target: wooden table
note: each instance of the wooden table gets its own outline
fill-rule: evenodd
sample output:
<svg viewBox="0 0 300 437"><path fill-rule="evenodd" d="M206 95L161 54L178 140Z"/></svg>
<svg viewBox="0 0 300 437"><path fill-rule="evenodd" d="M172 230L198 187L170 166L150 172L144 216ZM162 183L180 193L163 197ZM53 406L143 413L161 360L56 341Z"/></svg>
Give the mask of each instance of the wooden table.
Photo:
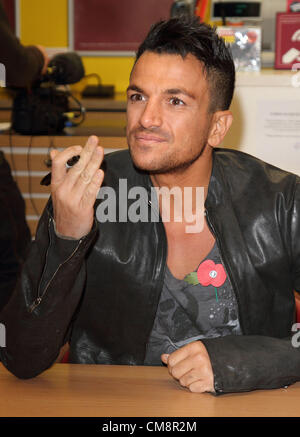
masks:
<svg viewBox="0 0 300 437"><path fill-rule="evenodd" d="M56 364L44 373L35 378L27 380L18 379L7 371L1 363L0 368L0 417L7 417L174 417L234 417L238 416L249 417L300 417L300 382L285 389L229 394L216 397L208 393L203 394L191 393L170 377L165 367L131 366L85 365Z"/></svg>

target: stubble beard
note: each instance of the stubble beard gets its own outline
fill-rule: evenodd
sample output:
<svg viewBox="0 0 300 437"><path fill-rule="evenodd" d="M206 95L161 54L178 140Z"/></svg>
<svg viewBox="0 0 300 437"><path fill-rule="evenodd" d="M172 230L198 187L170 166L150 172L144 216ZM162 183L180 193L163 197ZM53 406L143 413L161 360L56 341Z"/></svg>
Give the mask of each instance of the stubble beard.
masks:
<svg viewBox="0 0 300 437"><path fill-rule="evenodd" d="M201 148L199 152L188 158L182 160L167 156L167 158L159 162L160 163L154 162L148 165L144 165L136 160L134 154L132 146L131 148L129 137L127 140L130 154L132 160L135 167L140 170L146 172L150 175L156 175L169 174L171 175L184 173L189 167L201 157L206 146L207 142L207 138L203 138L201 142Z"/></svg>

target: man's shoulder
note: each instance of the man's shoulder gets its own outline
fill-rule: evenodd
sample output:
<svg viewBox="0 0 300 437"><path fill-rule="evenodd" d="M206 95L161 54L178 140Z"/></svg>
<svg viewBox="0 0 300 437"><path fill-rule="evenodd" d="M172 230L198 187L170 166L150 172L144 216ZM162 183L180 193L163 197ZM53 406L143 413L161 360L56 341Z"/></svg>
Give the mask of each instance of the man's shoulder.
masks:
<svg viewBox="0 0 300 437"><path fill-rule="evenodd" d="M270 184L287 183L300 183L300 177L293 173L266 162L261 159L247 153L235 149L219 148L214 151L215 162L225 175L230 178L230 176L234 178L238 177L241 181L246 180L253 183L255 180L269 182Z"/></svg>
<svg viewBox="0 0 300 437"><path fill-rule="evenodd" d="M263 205L267 208L267 203L274 204L278 201L278 196L284 196L286 204L292 204L296 198L300 196L300 179L297 175L277 167L247 153L236 150L223 148L225 149L216 149L214 153L214 159L212 183L211 187L213 192L223 193L227 192L233 202L241 203L239 202L246 202L254 208Z"/></svg>

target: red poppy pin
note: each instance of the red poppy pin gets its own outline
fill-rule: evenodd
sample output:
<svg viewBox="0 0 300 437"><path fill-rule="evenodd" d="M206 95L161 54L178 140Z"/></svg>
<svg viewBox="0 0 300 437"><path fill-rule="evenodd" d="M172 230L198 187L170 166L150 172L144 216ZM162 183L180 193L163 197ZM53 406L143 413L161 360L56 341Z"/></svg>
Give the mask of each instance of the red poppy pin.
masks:
<svg viewBox="0 0 300 437"><path fill-rule="evenodd" d="M216 295L216 299L218 302L217 288L224 284L227 276L224 268L222 264L216 264L211 260L206 260L200 264L196 272L193 272L185 276L184 280L192 285L196 285L200 283L201 285L206 286L210 285L214 286Z"/></svg>

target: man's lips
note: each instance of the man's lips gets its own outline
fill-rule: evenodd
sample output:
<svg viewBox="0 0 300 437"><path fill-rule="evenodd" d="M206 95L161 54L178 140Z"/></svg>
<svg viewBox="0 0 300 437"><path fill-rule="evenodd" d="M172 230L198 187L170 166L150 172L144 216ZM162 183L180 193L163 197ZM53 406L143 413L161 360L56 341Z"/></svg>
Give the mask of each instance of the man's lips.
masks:
<svg viewBox="0 0 300 437"><path fill-rule="evenodd" d="M140 134L136 134L138 135L135 135L135 139L139 141L146 142L157 142L157 143L161 142L165 142L167 140L164 138L159 137L152 135Z"/></svg>

